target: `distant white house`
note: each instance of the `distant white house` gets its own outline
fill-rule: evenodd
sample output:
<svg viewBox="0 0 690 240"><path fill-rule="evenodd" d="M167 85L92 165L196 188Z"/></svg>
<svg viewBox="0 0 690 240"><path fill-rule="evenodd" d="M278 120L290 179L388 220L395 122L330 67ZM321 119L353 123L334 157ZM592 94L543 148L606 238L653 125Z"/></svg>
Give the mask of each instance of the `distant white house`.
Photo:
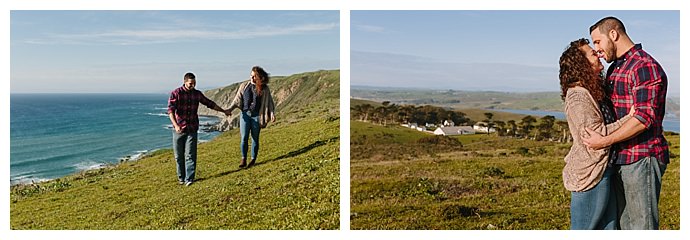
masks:
<svg viewBox="0 0 690 240"><path fill-rule="evenodd" d="M434 132L435 135L444 135L442 136L456 135L475 134L476 131L470 126L459 126L457 127L441 127L437 128Z"/></svg>
<svg viewBox="0 0 690 240"><path fill-rule="evenodd" d="M484 122L477 122L473 127L473 129L477 132L487 133L489 131L488 128L488 124ZM496 129L492 127L490 130L490 133L492 133L496 131Z"/></svg>
<svg viewBox="0 0 690 240"><path fill-rule="evenodd" d="M416 123L404 123L406 124L401 124L401 126L406 127L420 131L426 131L426 127L424 126L418 126L418 124Z"/></svg>
<svg viewBox="0 0 690 240"><path fill-rule="evenodd" d="M443 124L443 126L448 127L450 127L455 126L454 122L451 120L445 120Z"/></svg>
<svg viewBox="0 0 690 240"><path fill-rule="evenodd" d="M432 123L425 123L425 125L427 128L432 127L436 127L436 124Z"/></svg>

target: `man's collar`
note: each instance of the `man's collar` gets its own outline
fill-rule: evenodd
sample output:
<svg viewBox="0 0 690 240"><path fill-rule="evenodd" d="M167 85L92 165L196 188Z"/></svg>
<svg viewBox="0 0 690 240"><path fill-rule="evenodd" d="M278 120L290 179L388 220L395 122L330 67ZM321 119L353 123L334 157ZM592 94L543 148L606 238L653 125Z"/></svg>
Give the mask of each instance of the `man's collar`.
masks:
<svg viewBox="0 0 690 240"><path fill-rule="evenodd" d="M636 44L625 53L622 57L622 59L617 59L617 61L625 61L638 51L639 51L643 48L642 47L641 43L637 43L639 44Z"/></svg>

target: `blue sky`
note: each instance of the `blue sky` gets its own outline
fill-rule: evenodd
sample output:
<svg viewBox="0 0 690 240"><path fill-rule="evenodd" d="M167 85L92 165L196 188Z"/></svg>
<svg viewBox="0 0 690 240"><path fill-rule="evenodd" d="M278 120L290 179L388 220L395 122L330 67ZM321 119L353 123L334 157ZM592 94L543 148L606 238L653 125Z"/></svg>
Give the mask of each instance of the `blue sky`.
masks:
<svg viewBox="0 0 690 240"><path fill-rule="evenodd" d="M275 77L323 69L339 69L339 11L14 11L10 12L11 35L10 39L11 55L11 93L38 92L132 92L168 92L181 84L184 73L190 70L197 75L197 88L206 89L228 85L248 78L252 65L260 65Z"/></svg>
<svg viewBox="0 0 690 240"><path fill-rule="evenodd" d="M527 92L538 91L558 91L558 59L563 50L570 41L584 37L589 39L589 26L605 16L616 16L624 22L627 32L635 43L642 43L643 47L662 64L669 78L668 96L678 96L680 91L680 24L679 11L486 11L352 11L350 19L351 29L351 85L414 87L445 89L486 90Z"/></svg>

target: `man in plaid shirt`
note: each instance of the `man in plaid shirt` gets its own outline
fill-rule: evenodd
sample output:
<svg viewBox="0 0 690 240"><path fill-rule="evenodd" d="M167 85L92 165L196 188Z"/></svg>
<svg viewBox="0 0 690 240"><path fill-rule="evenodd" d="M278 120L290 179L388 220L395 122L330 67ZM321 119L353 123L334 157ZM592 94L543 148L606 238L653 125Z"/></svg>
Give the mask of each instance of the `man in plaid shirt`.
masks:
<svg viewBox="0 0 690 240"><path fill-rule="evenodd" d="M615 17L605 17L590 27L590 32L595 49L610 64L606 78L606 87L618 119L626 115L634 107L634 117L624 123L621 128L607 136L602 136L588 129L591 138L583 140L585 144L594 149L599 149L613 145L612 151L616 151L612 159L617 175L613 182L614 193L617 199L620 225L621 229L658 229L659 225L658 204L662 177L669 161L669 148L663 133L662 123L665 113L665 105L667 86L667 76L659 63L642 49L641 44L634 44L627 34L623 23Z"/></svg>
<svg viewBox="0 0 690 240"><path fill-rule="evenodd" d="M222 112L229 116L231 112L223 109L214 102L205 97L201 91L195 89L196 84L195 75L187 72L184 76L183 85L171 92L168 102L168 114L174 128L173 135L173 143L174 157L176 161L178 180L179 184L188 186L193 183L195 176L197 149L197 132L199 128L199 121L197 111L200 103L211 109Z"/></svg>

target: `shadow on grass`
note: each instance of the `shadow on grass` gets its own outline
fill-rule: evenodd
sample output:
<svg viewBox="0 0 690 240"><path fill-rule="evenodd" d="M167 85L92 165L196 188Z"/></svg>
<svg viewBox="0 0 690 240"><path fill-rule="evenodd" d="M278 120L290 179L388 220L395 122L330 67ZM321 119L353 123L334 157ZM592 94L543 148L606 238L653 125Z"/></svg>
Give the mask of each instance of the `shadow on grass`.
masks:
<svg viewBox="0 0 690 240"><path fill-rule="evenodd" d="M253 167L273 162L285 159L294 157L305 153L313 149L324 145L330 142L334 142L338 140L340 136L336 136L329 139L317 141L309 145L304 147L297 150L292 151L278 157L271 159L265 161L257 162ZM225 176L229 174L235 173L240 171L249 169L249 167L245 168L241 168L223 172L216 174L206 178L199 178L194 181L199 182L211 178L215 178Z"/></svg>

